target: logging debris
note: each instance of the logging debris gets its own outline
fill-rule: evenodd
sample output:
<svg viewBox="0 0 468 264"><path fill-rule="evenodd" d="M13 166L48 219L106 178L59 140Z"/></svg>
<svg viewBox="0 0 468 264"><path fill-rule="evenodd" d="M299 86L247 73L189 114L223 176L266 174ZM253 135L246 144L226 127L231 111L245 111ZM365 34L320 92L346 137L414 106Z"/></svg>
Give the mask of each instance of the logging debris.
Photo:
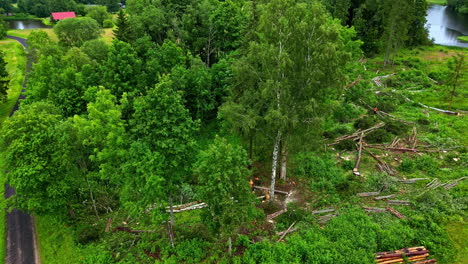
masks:
<svg viewBox="0 0 468 264"><path fill-rule="evenodd" d="M396 75L396 73L392 73L394 74L391 74L383 76L378 76L373 78L372 81L379 87L383 87L382 80L390 77Z"/></svg>
<svg viewBox="0 0 468 264"><path fill-rule="evenodd" d="M253 186L253 188L261 190L264 190L269 191L270 189L271 188L260 186ZM275 193L279 193L287 195L290 193L288 192L275 189L274 191Z"/></svg>
<svg viewBox="0 0 468 264"><path fill-rule="evenodd" d="M446 190L449 190L453 188L459 184L459 182L467 178L468 178L468 177L464 176L466 177L462 177L458 179L451 181L443 185Z"/></svg>
<svg viewBox="0 0 468 264"><path fill-rule="evenodd" d="M348 140L358 140L361 136L362 134L364 138L368 133L369 133L384 126L385 126L385 122L381 122L372 127L364 130L361 130L359 129L352 134L350 135L346 135L336 138L334 142L327 145L330 146L335 145L340 143L341 141Z"/></svg>

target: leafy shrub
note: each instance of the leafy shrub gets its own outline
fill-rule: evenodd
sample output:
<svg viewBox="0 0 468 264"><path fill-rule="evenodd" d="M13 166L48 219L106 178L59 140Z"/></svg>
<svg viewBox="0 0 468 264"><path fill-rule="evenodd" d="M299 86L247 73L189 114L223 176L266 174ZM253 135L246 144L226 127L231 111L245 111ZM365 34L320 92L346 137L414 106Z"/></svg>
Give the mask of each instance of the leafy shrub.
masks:
<svg viewBox="0 0 468 264"><path fill-rule="evenodd" d="M359 108L358 109L355 105L349 104L341 104L335 108L333 115L335 120L342 123L351 121L354 118L358 117L361 112Z"/></svg>
<svg viewBox="0 0 468 264"><path fill-rule="evenodd" d="M300 177L309 179L309 182L312 189L316 191L334 192L342 187L346 180L344 173L339 167L335 165L334 160L330 157L325 155L321 156L315 156L314 153L304 153L298 156L297 161L298 166L296 170L296 175Z"/></svg>
<svg viewBox="0 0 468 264"><path fill-rule="evenodd" d="M400 172L411 173L413 172L416 166L414 161L411 159L404 159L400 165L399 168Z"/></svg>
<svg viewBox="0 0 468 264"><path fill-rule="evenodd" d="M415 164L417 169L424 171L431 175L435 175L438 170L438 163L435 159L428 155L424 155L420 157L419 156L416 160L415 158Z"/></svg>
<svg viewBox="0 0 468 264"><path fill-rule="evenodd" d="M182 262L187 263L200 263L203 258L205 258L206 254L206 248L208 245L208 243L199 239L191 239L193 240L188 240L184 241L177 245L175 250L177 253L177 259L180 264Z"/></svg>
<svg viewBox="0 0 468 264"><path fill-rule="evenodd" d="M112 28L114 25L113 21L111 19L107 19L103 21L103 28Z"/></svg>
<svg viewBox="0 0 468 264"><path fill-rule="evenodd" d="M373 116L365 116L355 121L354 126L357 129L366 129L371 127L378 123L379 120L378 119L376 116L372 115Z"/></svg>

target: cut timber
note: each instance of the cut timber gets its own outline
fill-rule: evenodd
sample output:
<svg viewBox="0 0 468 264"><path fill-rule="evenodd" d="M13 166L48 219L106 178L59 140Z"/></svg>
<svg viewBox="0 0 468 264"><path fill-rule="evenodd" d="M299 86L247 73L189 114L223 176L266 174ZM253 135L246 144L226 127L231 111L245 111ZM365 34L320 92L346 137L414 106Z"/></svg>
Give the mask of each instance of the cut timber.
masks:
<svg viewBox="0 0 468 264"><path fill-rule="evenodd" d="M375 200L384 200L388 199L393 198L397 195L394 194L390 194L392 195L380 196L372 198Z"/></svg>
<svg viewBox="0 0 468 264"><path fill-rule="evenodd" d="M176 205L173 206L173 209L176 210L184 209L184 208L192 206L192 205L201 203L201 201L195 201L188 203L184 204ZM169 209L170 209L170 206L168 206L164 208Z"/></svg>
<svg viewBox="0 0 468 264"><path fill-rule="evenodd" d="M280 237L278 240L278 242L282 240L290 231L293 226L295 225L296 221L292 223L286 231L284 231L284 232Z"/></svg>
<svg viewBox="0 0 468 264"><path fill-rule="evenodd" d="M110 227L113 220L112 218L108 218L106 225L105 232L110 232Z"/></svg>
<svg viewBox="0 0 468 264"><path fill-rule="evenodd" d="M428 256L429 251L427 250L420 250L422 251L406 252L398 253L381 256L376 257L376 259L381 260L379 259L394 258L403 257L403 255L408 256L406 257L419 256L423 256L427 254Z"/></svg>
<svg viewBox="0 0 468 264"><path fill-rule="evenodd" d="M438 262L434 259L428 259L430 260L425 260L412 263L413 264L435 264Z"/></svg>
<svg viewBox="0 0 468 264"><path fill-rule="evenodd" d="M263 190L270 190L270 188L259 186L253 186L253 188ZM275 189L274 192L283 194L287 195L290 193L288 192L287 192Z"/></svg>
<svg viewBox="0 0 468 264"><path fill-rule="evenodd" d="M364 192L362 193L358 193L357 196L364 197L376 196L380 194L380 192Z"/></svg>
<svg viewBox="0 0 468 264"><path fill-rule="evenodd" d="M407 218L395 209L391 207L386 207L387 210L392 213L396 216L401 219L404 219Z"/></svg>
<svg viewBox="0 0 468 264"><path fill-rule="evenodd" d="M415 246L417 247L413 247L396 250L392 251L388 251L380 252L375 253L376 257L381 256L398 253L412 252L425 250L427 249L423 246Z"/></svg>
<svg viewBox="0 0 468 264"><path fill-rule="evenodd" d="M428 180L430 179L428 178L414 178L405 180L400 180L397 182L409 184L416 183L417 181Z"/></svg>
<svg viewBox="0 0 468 264"><path fill-rule="evenodd" d="M353 168L353 173L358 176L360 176L359 167L361 159L362 149L363 146L362 141L364 135L365 134L361 132L361 135L359 139L358 147L358 151L357 158L354 169Z"/></svg>
<svg viewBox="0 0 468 264"><path fill-rule="evenodd" d="M427 184L426 183L426 187L429 187L435 183L439 181L438 178L434 178L432 181Z"/></svg>
<svg viewBox="0 0 468 264"><path fill-rule="evenodd" d="M271 220L288 211L288 208L285 208L277 212L271 214L266 217L268 218L266 219Z"/></svg>
<svg viewBox="0 0 468 264"><path fill-rule="evenodd" d="M336 210L331 208L329 209L318 210L312 211L312 214L317 214L328 213L333 212Z"/></svg>
<svg viewBox="0 0 468 264"><path fill-rule="evenodd" d="M387 200L387 203L395 205L411 205L411 202L406 200Z"/></svg>
<svg viewBox="0 0 468 264"><path fill-rule="evenodd" d="M365 207L364 205L363 209L367 212L380 213L386 213L387 211L387 209L385 208L369 207Z"/></svg>

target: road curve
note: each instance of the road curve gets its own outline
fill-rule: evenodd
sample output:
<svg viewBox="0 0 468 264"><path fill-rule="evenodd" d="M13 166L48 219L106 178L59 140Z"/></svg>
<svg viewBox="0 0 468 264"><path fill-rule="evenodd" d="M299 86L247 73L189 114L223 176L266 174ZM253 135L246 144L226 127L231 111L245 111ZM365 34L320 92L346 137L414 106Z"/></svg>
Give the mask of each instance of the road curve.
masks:
<svg viewBox="0 0 468 264"><path fill-rule="evenodd" d="M28 214L14 208L11 212L7 213L6 220L6 242L7 246L5 263L8 264L41 264L40 263L35 236L34 223L34 219ZM10 114L11 117L19 108L20 101L25 98L24 91L25 93L25 81L23 84L23 90ZM4 197L8 198L15 195L15 190L6 183ZM25 49L27 46L26 39L12 36L7 36L5 37L18 41ZM29 64L27 68L28 70L30 65Z"/></svg>

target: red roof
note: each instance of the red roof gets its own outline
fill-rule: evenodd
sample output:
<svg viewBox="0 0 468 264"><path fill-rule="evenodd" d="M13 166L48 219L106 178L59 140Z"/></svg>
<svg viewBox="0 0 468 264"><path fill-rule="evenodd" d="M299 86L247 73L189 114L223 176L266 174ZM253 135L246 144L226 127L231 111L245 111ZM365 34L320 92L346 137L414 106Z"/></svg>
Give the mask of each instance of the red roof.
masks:
<svg viewBox="0 0 468 264"><path fill-rule="evenodd" d="M76 17L75 12L55 12L51 14L53 15L52 16L54 20L60 20L68 18L74 18Z"/></svg>

